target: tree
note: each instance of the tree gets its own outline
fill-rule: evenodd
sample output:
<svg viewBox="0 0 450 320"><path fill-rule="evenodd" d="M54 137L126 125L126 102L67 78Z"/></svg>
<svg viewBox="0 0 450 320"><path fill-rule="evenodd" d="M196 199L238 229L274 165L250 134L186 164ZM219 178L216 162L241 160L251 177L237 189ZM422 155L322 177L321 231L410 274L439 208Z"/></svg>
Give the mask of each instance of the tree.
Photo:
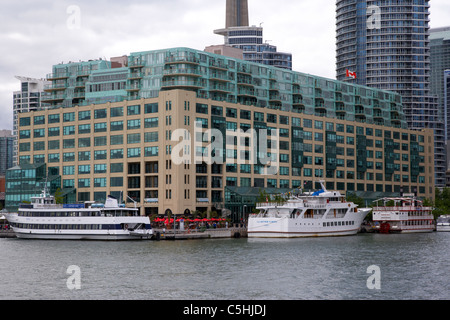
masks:
<svg viewBox="0 0 450 320"><path fill-rule="evenodd" d="M55 193L55 198L56 204L64 204L64 198L62 194L62 190L59 188L58 188Z"/></svg>

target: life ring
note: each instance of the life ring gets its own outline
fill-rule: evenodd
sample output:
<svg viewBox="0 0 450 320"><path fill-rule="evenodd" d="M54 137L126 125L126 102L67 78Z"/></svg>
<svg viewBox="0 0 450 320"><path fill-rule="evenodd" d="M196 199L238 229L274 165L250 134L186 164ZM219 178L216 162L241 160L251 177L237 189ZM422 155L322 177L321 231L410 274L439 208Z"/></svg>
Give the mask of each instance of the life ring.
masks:
<svg viewBox="0 0 450 320"><path fill-rule="evenodd" d="M128 229L128 224L125 224L124 227L126 229Z"/></svg>

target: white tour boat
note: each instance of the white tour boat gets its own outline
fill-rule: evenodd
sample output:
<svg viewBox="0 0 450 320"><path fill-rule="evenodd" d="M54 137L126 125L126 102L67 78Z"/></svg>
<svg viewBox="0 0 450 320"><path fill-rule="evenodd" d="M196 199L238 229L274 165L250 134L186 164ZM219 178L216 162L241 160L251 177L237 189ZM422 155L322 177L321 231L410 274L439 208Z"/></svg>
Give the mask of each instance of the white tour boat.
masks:
<svg viewBox="0 0 450 320"><path fill-rule="evenodd" d="M441 232L450 232L450 215L442 215L437 219L436 231Z"/></svg>
<svg viewBox="0 0 450 320"><path fill-rule="evenodd" d="M261 212L249 216L248 225L248 234L249 238L293 238L306 237L345 236L357 234L365 217L372 210L369 208L364 208L358 209L358 206L352 202L346 202L345 197L337 191L327 191L321 181L322 190L312 193L306 193L299 195L293 196L284 203L280 204L274 203L267 203L257 204L257 209Z"/></svg>
<svg viewBox="0 0 450 320"><path fill-rule="evenodd" d="M8 214L6 216L13 230L18 238L53 240L126 240L149 239L153 238L153 231L151 227L149 218L144 216L139 215L138 209L119 206L117 199L109 196L104 205L88 204L84 204L66 205L56 204L55 197L47 194L45 189L40 196L31 198L31 204L27 205L22 204L19 209L18 213Z"/></svg>
<svg viewBox="0 0 450 320"><path fill-rule="evenodd" d="M373 209L373 220L376 225L375 230L381 233L411 233L430 232L434 231L434 218L432 214L433 208L431 207L424 207L422 201L418 200L413 197L400 197L396 198L384 198L376 200L376 205Z"/></svg>

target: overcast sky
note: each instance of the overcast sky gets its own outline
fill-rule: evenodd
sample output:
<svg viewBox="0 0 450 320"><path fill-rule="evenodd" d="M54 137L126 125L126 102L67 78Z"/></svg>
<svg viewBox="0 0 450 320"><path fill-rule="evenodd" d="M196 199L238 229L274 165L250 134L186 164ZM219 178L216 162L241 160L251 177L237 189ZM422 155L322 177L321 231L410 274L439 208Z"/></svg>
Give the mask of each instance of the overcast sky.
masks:
<svg viewBox="0 0 450 320"><path fill-rule="evenodd" d="M23 76L37 78L43 78L52 71L52 65L64 62L104 58L126 55L135 52L176 47L189 47L201 50L210 45L223 43L223 37L214 34L213 30L223 28L225 24L225 0L61 0L57 1L45 0L2 0L0 14L0 129L12 129L12 92L20 89L20 83L14 76ZM264 39L277 46L279 51L293 53L293 70L335 79L335 0L249 0L250 24L264 26ZM450 26L450 0L431 0L431 28Z"/></svg>

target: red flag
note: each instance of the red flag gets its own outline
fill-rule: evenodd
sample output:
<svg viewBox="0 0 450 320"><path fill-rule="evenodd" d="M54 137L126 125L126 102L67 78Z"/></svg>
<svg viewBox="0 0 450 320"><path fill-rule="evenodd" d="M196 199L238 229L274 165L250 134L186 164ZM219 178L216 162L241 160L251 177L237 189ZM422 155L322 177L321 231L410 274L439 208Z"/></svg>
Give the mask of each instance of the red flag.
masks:
<svg viewBox="0 0 450 320"><path fill-rule="evenodd" d="M357 77L356 72L352 72L348 70L346 70L346 76L350 78L356 79Z"/></svg>

